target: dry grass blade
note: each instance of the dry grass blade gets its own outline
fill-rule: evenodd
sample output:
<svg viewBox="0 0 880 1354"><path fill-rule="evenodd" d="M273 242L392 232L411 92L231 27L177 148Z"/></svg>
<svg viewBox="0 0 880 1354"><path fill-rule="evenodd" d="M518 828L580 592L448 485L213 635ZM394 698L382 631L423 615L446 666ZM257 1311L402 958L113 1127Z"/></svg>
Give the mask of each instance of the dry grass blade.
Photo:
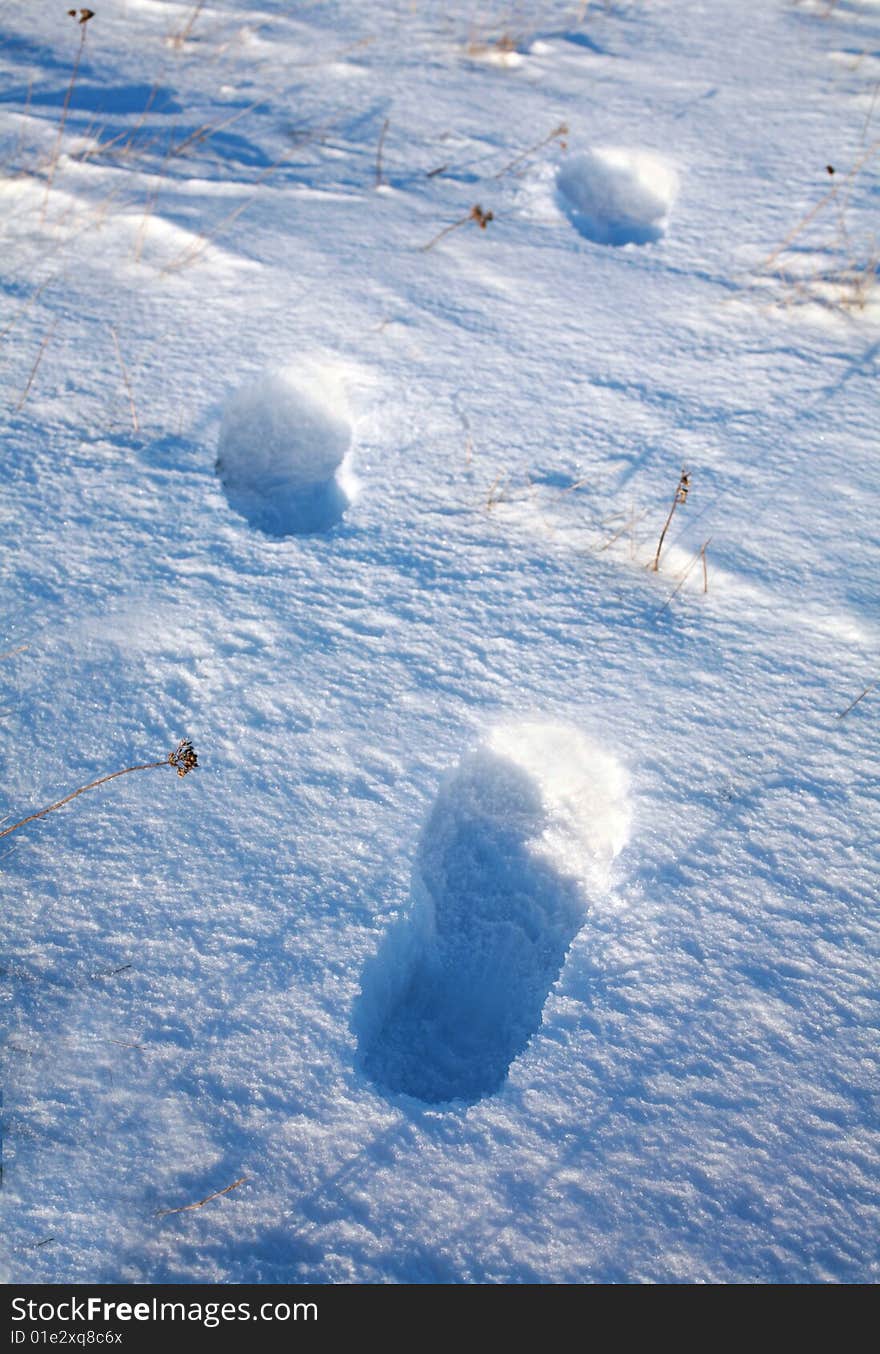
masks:
<svg viewBox="0 0 880 1354"><path fill-rule="evenodd" d="M643 510L636 514L631 514L629 518L624 523L603 545L598 548L598 553L601 553L608 549L627 533L633 531L636 525L638 525L646 515L647 510Z"/></svg>
<svg viewBox="0 0 880 1354"><path fill-rule="evenodd" d="M248 1177L241 1177L228 1185L215 1191L199 1201L174 1208L162 1210L158 1210L156 1216L164 1217L201 1208L214 1199L228 1193L237 1188L248 1180Z"/></svg>
<svg viewBox="0 0 880 1354"><path fill-rule="evenodd" d="M113 339L124 384L128 397L133 430L136 434L140 432L140 427L135 405L132 388L126 365L123 358L116 328L110 325L110 331Z"/></svg>
<svg viewBox="0 0 880 1354"><path fill-rule="evenodd" d="M205 4L205 0L197 0L184 25L177 33L172 35L169 40L170 44L177 50L183 47L191 35L192 31Z"/></svg>
<svg viewBox="0 0 880 1354"><path fill-rule="evenodd" d="M708 538L690 562L681 578L673 591L662 606L656 613L658 616L664 612L684 585L697 562L702 558L704 566L704 591L708 590L705 572L705 551L712 538Z"/></svg>
<svg viewBox="0 0 880 1354"><path fill-rule="evenodd" d="M253 182L253 192L247 199L229 212L209 231L202 232L195 242L189 246L162 268L160 275L164 276L185 268L197 261L216 237L250 208L258 195L260 187L290 159L296 151L292 148L277 161L261 173Z"/></svg>
<svg viewBox="0 0 880 1354"><path fill-rule="evenodd" d="M568 134L568 125L562 122L541 140L523 151L493 176L496 179L500 179L524 161L553 141L558 139L562 150L567 149L567 144L564 139Z"/></svg>
<svg viewBox="0 0 880 1354"><path fill-rule="evenodd" d="M383 186L384 181L383 176L383 153L385 140L390 123L390 119L386 117L383 124L379 137L377 148L376 163L376 180L375 185L377 189Z"/></svg>
<svg viewBox="0 0 880 1354"><path fill-rule="evenodd" d="M838 718L843 718L867 695L877 686L880 679L876 679L868 684L863 690L843 711L838 714Z"/></svg>
<svg viewBox="0 0 880 1354"><path fill-rule="evenodd" d="M850 240L846 215L856 180L863 169L880 152L880 139L875 139L864 148L863 152L845 175L839 173L832 164L826 165L826 171L833 181L833 185L803 216L788 233L784 239L760 265L760 271L767 272L776 265L776 275L803 290L808 298L815 293L809 288L809 279L794 278L787 274L781 257L824 210L832 204L836 204L837 226L834 244L838 255L843 255L844 262L830 280L838 282L842 294L840 304L847 308L862 308L867 292L876 280L878 253L875 240L868 252L867 262L858 262Z"/></svg>
<svg viewBox="0 0 880 1354"><path fill-rule="evenodd" d="M15 407L15 412L19 412L26 402L46 350L54 334L58 321L56 317L46 332L22 393Z"/></svg>
<svg viewBox="0 0 880 1354"><path fill-rule="evenodd" d="M80 39L70 79L66 93L59 122L54 149L48 172L44 198L41 211L40 224L44 223L51 189L57 167L64 132L70 104L84 51L88 28L88 21L94 17L94 12L86 9L79 10ZM68 10L68 16L76 17L77 10Z"/></svg>

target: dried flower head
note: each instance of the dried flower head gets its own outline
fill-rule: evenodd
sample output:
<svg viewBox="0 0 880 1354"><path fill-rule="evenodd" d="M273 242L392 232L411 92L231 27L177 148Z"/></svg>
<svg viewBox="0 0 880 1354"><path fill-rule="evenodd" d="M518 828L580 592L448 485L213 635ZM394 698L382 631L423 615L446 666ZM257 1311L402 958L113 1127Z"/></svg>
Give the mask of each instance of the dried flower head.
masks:
<svg viewBox="0 0 880 1354"><path fill-rule="evenodd" d="M475 204L472 208L468 218L476 221L480 228L485 230L489 222L494 219L492 211L484 211L479 204Z"/></svg>
<svg viewBox="0 0 880 1354"><path fill-rule="evenodd" d="M95 17L95 12L87 8L81 8L77 11L76 9L69 9L67 13L69 17L76 18L79 14L78 22L85 25L91 18Z"/></svg>
<svg viewBox="0 0 880 1354"><path fill-rule="evenodd" d="M168 754L168 763L176 768L179 776L184 776L190 771L198 768L197 755L190 740L185 739L180 741L175 750Z"/></svg>

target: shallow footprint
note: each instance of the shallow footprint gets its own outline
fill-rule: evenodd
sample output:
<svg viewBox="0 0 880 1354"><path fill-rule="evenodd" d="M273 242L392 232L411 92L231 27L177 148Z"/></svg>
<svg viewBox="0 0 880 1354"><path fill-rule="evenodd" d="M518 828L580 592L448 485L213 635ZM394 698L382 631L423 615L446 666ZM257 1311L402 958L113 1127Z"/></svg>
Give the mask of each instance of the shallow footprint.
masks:
<svg viewBox="0 0 880 1354"><path fill-rule="evenodd" d="M661 239L666 229L668 216L676 196L677 180L674 170L661 158L648 152L607 147L571 157L560 168L557 175L557 187L562 207L577 230L590 241L616 246L632 243L642 245Z"/></svg>
<svg viewBox="0 0 880 1354"><path fill-rule="evenodd" d="M216 468L230 505L255 528L273 536L325 533L339 521L350 503L352 482L344 466L353 437L342 391L327 374L286 370L268 374L233 397L223 413Z"/></svg>
<svg viewBox="0 0 880 1354"><path fill-rule="evenodd" d="M458 1099L472 1103L499 1090L513 1062L540 1026L545 1001L584 918L591 893L607 888L608 865L628 838L629 822L625 774L615 759L574 729L556 724L524 723L498 729L484 746L467 755L441 788L422 834L413 875L413 905L409 916L392 930L366 974L354 1019L364 1068L378 1086L436 1104Z"/></svg>

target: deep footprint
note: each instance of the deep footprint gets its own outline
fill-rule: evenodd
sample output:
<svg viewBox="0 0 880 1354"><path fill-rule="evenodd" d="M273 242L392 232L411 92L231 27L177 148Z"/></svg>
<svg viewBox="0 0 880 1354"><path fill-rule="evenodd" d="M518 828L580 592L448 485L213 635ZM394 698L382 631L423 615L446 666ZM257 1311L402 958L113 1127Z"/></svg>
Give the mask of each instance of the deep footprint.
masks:
<svg viewBox="0 0 880 1354"><path fill-rule="evenodd" d="M675 173L665 161L648 152L610 148L571 157L562 166L557 175L557 187L561 206L577 230L586 238L597 243L618 246L629 244L644 245L658 240L665 234L668 216L676 196L677 182Z"/></svg>
<svg viewBox="0 0 880 1354"><path fill-rule="evenodd" d="M317 375L308 379L299 373L286 371L270 374L237 394L224 411L216 467L230 506L255 528L275 537L328 532L342 517L351 500L351 481L344 467L352 436L341 390L328 378Z"/></svg>
<svg viewBox="0 0 880 1354"><path fill-rule="evenodd" d="M472 1103L496 1092L540 1025L545 1001L584 918L591 893L607 887L607 867L627 838L629 822L624 772L613 758L571 728L547 724L522 724L499 729L484 746L466 756L442 787L422 834L413 875L413 904L409 916L391 932L365 975L355 1019L364 1069L380 1087L434 1104L457 1100Z"/></svg>

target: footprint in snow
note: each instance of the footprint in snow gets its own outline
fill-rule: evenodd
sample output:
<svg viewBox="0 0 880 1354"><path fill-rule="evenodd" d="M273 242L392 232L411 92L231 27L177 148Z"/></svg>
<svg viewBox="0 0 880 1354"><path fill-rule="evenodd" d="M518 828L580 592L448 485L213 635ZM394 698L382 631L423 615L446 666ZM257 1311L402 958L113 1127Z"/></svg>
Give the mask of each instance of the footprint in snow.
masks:
<svg viewBox="0 0 880 1354"><path fill-rule="evenodd" d="M459 1100L472 1103L496 1092L540 1025L545 1001L584 918L591 895L606 888L608 865L628 838L629 820L625 774L614 758L571 728L554 724L524 723L498 729L486 744L466 756L441 788L422 834L413 874L413 905L409 916L392 930L365 975L355 1019L364 1069L379 1086L433 1104Z"/></svg>
<svg viewBox="0 0 880 1354"><path fill-rule="evenodd" d="M236 394L224 410L215 466L230 505L255 528L276 537L327 532L341 519L351 500L354 485L346 465L352 434L342 391L326 373L307 376L300 371L286 370L269 374Z"/></svg>
<svg viewBox="0 0 880 1354"><path fill-rule="evenodd" d="M653 153L607 147L571 157L559 169L556 182L560 204L574 226L586 238L597 243L618 246L631 243L642 245L659 240L665 233L669 214L677 192L677 177L670 165Z"/></svg>

